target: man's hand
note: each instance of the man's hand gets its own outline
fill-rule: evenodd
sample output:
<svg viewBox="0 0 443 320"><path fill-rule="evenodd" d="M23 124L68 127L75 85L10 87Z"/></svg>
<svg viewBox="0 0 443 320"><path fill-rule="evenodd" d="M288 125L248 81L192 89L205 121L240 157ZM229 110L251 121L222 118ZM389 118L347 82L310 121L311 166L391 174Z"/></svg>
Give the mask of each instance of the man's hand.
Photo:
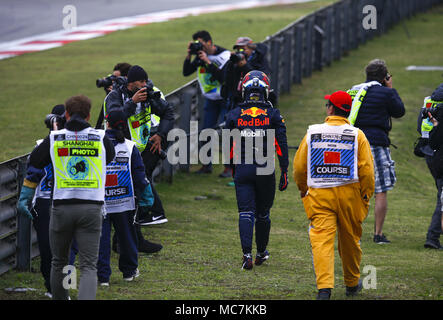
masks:
<svg viewBox="0 0 443 320"><path fill-rule="evenodd" d="M146 87L143 87L134 94L132 98L133 102L136 103L142 102L146 101L147 97Z"/></svg>
<svg viewBox="0 0 443 320"><path fill-rule="evenodd" d="M238 62L237 66L240 67L244 67L242 66L246 65L247 62L245 58L244 58Z"/></svg>
<svg viewBox="0 0 443 320"><path fill-rule="evenodd" d="M303 198L306 196L306 192L300 191L300 197Z"/></svg>
<svg viewBox="0 0 443 320"><path fill-rule="evenodd" d="M158 152L159 154L162 149L161 150L161 145L162 139L160 135L156 134L148 140L152 142L152 147L151 145L150 151L153 153Z"/></svg>
<svg viewBox="0 0 443 320"><path fill-rule="evenodd" d="M429 111L428 114L429 119L432 123L434 127L438 125L439 123L432 115Z"/></svg>
<svg viewBox="0 0 443 320"><path fill-rule="evenodd" d="M198 55L199 59L207 64L211 64L211 62L208 57L206 52L202 50L198 52Z"/></svg>
<svg viewBox="0 0 443 320"><path fill-rule="evenodd" d="M390 88L394 87L392 85L392 76L389 76L389 80L386 80L386 78L384 82L386 87Z"/></svg>

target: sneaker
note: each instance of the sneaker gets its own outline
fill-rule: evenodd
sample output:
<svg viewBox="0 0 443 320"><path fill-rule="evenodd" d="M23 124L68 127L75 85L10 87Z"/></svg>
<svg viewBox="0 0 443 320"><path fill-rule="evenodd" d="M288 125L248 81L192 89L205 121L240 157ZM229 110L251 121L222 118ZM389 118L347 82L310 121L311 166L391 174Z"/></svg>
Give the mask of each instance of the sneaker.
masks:
<svg viewBox="0 0 443 320"><path fill-rule="evenodd" d="M153 214L149 214L144 217L139 217L141 218L136 219L135 223L139 224L141 226L154 225L167 223L168 221L164 214L162 215L154 216Z"/></svg>
<svg viewBox="0 0 443 320"><path fill-rule="evenodd" d="M374 235L373 241L378 244L389 244L390 242L383 233L382 235Z"/></svg>
<svg viewBox="0 0 443 320"><path fill-rule="evenodd" d="M329 288L325 288L323 289L319 289L316 299L317 300L330 300L331 293L331 289Z"/></svg>
<svg viewBox="0 0 443 320"><path fill-rule="evenodd" d="M136 278L139 277L140 273L138 269L138 267L135 272L132 276L128 277L123 277L123 281L124 280L129 282L132 281Z"/></svg>
<svg viewBox="0 0 443 320"><path fill-rule="evenodd" d="M360 279L357 285L352 287L350 287L346 286L346 295L347 297L352 296L356 296L362 289L362 283L361 279Z"/></svg>
<svg viewBox="0 0 443 320"><path fill-rule="evenodd" d="M430 249L436 249L443 250L443 248L440 244L439 242L431 241L432 240L427 240L424 245L425 248Z"/></svg>
<svg viewBox="0 0 443 320"><path fill-rule="evenodd" d="M224 171L220 174L219 175L220 178L231 178L232 176L232 169L228 167L225 167Z"/></svg>
<svg viewBox="0 0 443 320"><path fill-rule="evenodd" d="M269 259L269 254L268 250L265 250L265 251L261 253L257 253L255 260L255 265L260 265L264 262Z"/></svg>
<svg viewBox="0 0 443 320"><path fill-rule="evenodd" d="M212 172L212 166L207 165L203 165L200 169L195 172L195 174L211 174Z"/></svg>
<svg viewBox="0 0 443 320"><path fill-rule="evenodd" d="M253 268L252 257L252 256L249 252L248 254L244 254L243 257L242 269L246 269L249 270Z"/></svg>
<svg viewBox="0 0 443 320"><path fill-rule="evenodd" d="M52 299L52 294L49 292L47 292L43 295L45 296L51 299Z"/></svg>
<svg viewBox="0 0 443 320"><path fill-rule="evenodd" d="M161 244L157 244L149 241L147 240L143 240L139 243L138 250L140 252L141 252L149 254L155 253L159 251L163 248Z"/></svg>
<svg viewBox="0 0 443 320"><path fill-rule="evenodd" d="M104 287L109 287L109 282L99 282L99 286Z"/></svg>

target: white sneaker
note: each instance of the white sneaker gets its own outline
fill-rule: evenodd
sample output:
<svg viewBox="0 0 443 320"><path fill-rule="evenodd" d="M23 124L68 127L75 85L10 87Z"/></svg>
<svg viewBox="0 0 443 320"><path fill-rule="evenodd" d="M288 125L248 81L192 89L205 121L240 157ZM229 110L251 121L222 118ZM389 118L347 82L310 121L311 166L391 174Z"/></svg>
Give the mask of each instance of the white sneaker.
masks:
<svg viewBox="0 0 443 320"><path fill-rule="evenodd" d="M45 296L51 299L52 299L52 294L49 292L47 292L43 295Z"/></svg>
<svg viewBox="0 0 443 320"><path fill-rule="evenodd" d="M140 276L140 271L139 273L138 267L135 272L132 276L125 278L122 279L129 282L129 281L133 281L136 278Z"/></svg>
<svg viewBox="0 0 443 320"><path fill-rule="evenodd" d="M109 282L99 282L99 285L103 287L109 287Z"/></svg>

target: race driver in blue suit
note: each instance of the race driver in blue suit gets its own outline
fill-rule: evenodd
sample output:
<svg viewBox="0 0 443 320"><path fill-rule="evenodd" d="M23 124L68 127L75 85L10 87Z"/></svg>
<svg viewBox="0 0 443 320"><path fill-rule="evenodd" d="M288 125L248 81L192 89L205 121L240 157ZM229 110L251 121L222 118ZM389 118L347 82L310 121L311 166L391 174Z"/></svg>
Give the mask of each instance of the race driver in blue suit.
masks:
<svg viewBox="0 0 443 320"><path fill-rule="evenodd" d="M270 257L267 248L271 225L270 210L274 202L276 182L275 184L274 152L277 151L281 172L279 190L283 191L287 188L288 150L285 123L278 109L274 108L268 100L270 88L269 77L261 71L253 70L246 74L242 81L242 94L243 102L239 104L227 114L225 127L229 129L232 137L234 131L240 134L240 144L234 137L231 152L231 164L233 161L233 172L239 215L239 231L243 254L242 269L253 269L252 252L253 233L255 225L255 239L257 250L255 265L260 265ZM266 165L262 159L266 157ZM272 168L267 168L270 163ZM253 138L248 141L248 137Z"/></svg>

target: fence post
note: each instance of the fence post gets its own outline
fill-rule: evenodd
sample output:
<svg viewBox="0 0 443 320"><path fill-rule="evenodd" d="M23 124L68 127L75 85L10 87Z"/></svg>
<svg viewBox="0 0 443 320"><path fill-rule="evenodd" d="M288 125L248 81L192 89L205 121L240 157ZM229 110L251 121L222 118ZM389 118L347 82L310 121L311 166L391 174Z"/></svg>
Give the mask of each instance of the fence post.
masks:
<svg viewBox="0 0 443 320"><path fill-rule="evenodd" d="M294 69L294 73L293 80L294 78L294 83L302 83L302 63L303 41L303 36L304 28L303 24L297 24L294 29L295 31L295 40L294 61L293 65Z"/></svg>
<svg viewBox="0 0 443 320"><path fill-rule="evenodd" d="M306 17L305 30L305 39L304 43L305 43L303 59L304 59L303 72L303 76L306 77L310 77L312 73L313 61L313 35L314 21L314 17L308 17L307 19Z"/></svg>
<svg viewBox="0 0 443 320"><path fill-rule="evenodd" d="M286 31L283 36L284 52L284 64L283 81L282 92L287 93L289 93L291 89L292 79L292 74L293 70L292 65L293 60L292 57L293 53L292 52L293 44L292 46L293 38L294 38L292 29L291 29L287 31Z"/></svg>
<svg viewBox="0 0 443 320"><path fill-rule="evenodd" d="M280 94L280 67L279 69L280 61L280 50L281 42L279 37L274 37L276 38L271 39L270 43L271 45L271 79L271 87L274 91L274 92L277 97L278 98Z"/></svg>

